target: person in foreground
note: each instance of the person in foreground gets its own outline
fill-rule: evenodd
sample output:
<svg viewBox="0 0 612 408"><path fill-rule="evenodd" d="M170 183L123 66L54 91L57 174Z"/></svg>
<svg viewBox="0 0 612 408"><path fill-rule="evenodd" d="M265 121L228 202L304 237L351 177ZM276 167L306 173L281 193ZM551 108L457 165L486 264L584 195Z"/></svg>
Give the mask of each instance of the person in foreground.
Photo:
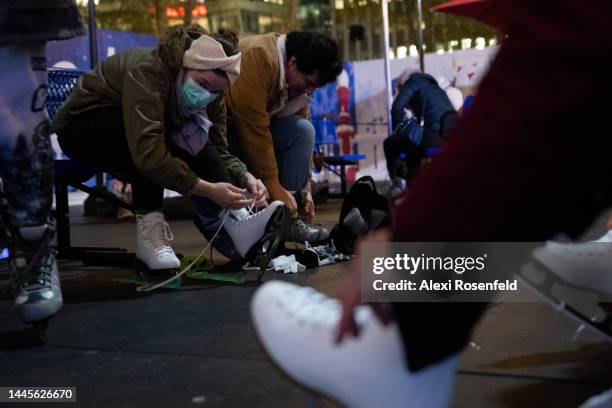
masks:
<svg viewBox="0 0 612 408"><path fill-rule="evenodd" d="M390 240L409 242L480 241L543 241L562 231L571 236L579 234L608 203L600 199L599 191L609 191L609 174L612 139L593 122L571 119L587 117L605 117L610 85L602 85L597 78L607 73L605 63L612 55L612 45L608 40L612 34L612 3L588 0L578 4L568 0L512 0L505 3L504 12L508 35L482 84L473 105L452 133L444 150L416 179L410 192L397 210ZM311 289L276 281L269 282L257 291L252 301L252 318L259 338L274 362L299 383L330 396L351 407L388 406L440 407L449 405L457 356L468 343L471 331L487 304L393 303L386 327L377 319L379 307L360 306L360 263L356 259L348 279L340 288L340 300L332 299ZM590 143L578 142L587 136Z"/></svg>

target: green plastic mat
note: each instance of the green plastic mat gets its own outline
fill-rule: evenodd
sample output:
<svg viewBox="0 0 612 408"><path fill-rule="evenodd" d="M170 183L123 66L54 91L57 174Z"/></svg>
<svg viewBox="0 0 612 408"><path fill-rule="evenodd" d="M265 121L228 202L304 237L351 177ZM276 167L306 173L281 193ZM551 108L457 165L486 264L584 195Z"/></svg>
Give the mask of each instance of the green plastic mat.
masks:
<svg viewBox="0 0 612 408"><path fill-rule="evenodd" d="M219 273L210 272L215 268L215 265L209 258L201 257L191 268L185 275L187 278L199 280L209 280L240 285L246 283L246 273L242 271L239 272ZM134 284L143 287L152 286L159 282L146 279L140 274L135 273L131 278L125 279L115 279L112 281L123 283ZM180 271L183 270L197 258L194 256L186 256L181 259ZM162 287L168 289L179 289L182 283L180 278L179 278Z"/></svg>
<svg viewBox="0 0 612 408"><path fill-rule="evenodd" d="M246 281L246 272L224 273L217 273L211 272L215 267L214 263L209 258L203 257L198 260L198 262L185 274L188 278L200 280L210 280L228 283L239 284L244 284ZM190 263L194 261L196 257L192 256L184 256L181 261L181 270L187 267Z"/></svg>

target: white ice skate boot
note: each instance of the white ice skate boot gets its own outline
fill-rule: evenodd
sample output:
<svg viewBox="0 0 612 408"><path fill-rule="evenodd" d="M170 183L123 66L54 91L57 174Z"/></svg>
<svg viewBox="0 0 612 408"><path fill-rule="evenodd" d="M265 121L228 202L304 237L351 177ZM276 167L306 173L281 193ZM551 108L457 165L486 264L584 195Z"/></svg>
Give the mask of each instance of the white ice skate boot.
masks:
<svg viewBox="0 0 612 408"><path fill-rule="evenodd" d="M226 210L220 215L221 219L225 219L224 228L231 239L237 251L241 257L248 260L252 260L258 256L262 256L268 258L274 254L280 243L281 236L287 226L290 213L286 206L280 201L274 201L267 208L255 213L251 213L245 208L238 210Z"/></svg>
<svg viewBox="0 0 612 408"><path fill-rule="evenodd" d="M368 307L361 306L356 309L356 320L360 327L360 337L345 339L339 346L334 340L341 315L341 307L338 300L330 298L310 288L297 286L283 281L274 280L266 283L256 292L251 304L251 314L259 339L271 358L282 370L299 383L320 393L330 396L348 407L445 407L449 405L457 356L452 356L441 362L416 372L410 372L407 367L403 345L397 325L392 323L387 326L382 325Z"/></svg>
<svg viewBox="0 0 612 408"><path fill-rule="evenodd" d="M548 242L542 247L536 249L533 253L534 259L549 271L566 283L581 289L586 289L605 294L608 299L612 299L612 243L600 241L579 243L566 243Z"/></svg>
<svg viewBox="0 0 612 408"><path fill-rule="evenodd" d="M25 240L20 232L14 231L12 235L12 246L10 252L10 258L9 267L14 278L13 282L15 291L14 307L21 320L27 323L34 323L47 320L58 312L63 304L63 300L59 275L56 259L56 249L53 243L54 225L49 223L39 240Z"/></svg>
<svg viewBox="0 0 612 408"><path fill-rule="evenodd" d="M173 240L173 236L169 226L161 212L151 212L145 215L137 217L137 240L136 255L137 261L145 265L140 265L151 271L166 271L176 269L180 267L180 262L170 245L169 242Z"/></svg>

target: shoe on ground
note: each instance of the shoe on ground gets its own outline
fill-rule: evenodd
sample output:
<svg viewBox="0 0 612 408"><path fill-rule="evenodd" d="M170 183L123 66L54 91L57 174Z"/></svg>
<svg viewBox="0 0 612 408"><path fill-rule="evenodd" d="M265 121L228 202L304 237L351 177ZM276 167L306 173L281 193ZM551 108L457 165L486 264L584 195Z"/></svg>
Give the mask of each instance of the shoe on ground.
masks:
<svg viewBox="0 0 612 408"><path fill-rule="evenodd" d="M293 219L290 224L284 237L284 241L297 242L303 243L307 242L311 243L326 240L329 236L330 233L328 229L319 225L310 224L300 219Z"/></svg>

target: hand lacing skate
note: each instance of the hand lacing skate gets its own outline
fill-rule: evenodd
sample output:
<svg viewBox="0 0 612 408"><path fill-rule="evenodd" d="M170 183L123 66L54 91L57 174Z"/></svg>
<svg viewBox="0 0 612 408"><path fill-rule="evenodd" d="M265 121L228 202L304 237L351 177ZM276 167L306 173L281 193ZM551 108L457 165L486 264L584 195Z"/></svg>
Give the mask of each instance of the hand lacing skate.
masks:
<svg viewBox="0 0 612 408"><path fill-rule="evenodd" d="M252 204L244 208L248 214L245 218L241 218L237 216L230 210L226 210L227 213L231 213L232 215L233 216L229 219L234 222L246 221L252 219L252 218L257 216L263 212L261 211L255 211L255 206L253 202Z"/></svg>

